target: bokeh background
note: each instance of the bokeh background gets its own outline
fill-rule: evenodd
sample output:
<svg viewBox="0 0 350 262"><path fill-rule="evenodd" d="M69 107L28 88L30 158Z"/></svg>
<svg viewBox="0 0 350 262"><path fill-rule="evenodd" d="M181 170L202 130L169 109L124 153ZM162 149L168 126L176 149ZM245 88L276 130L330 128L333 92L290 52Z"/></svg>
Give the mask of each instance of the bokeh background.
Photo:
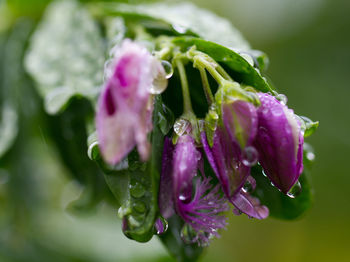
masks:
<svg viewBox="0 0 350 262"><path fill-rule="evenodd" d="M320 122L320 127L308 141L315 147L316 159L312 172L312 177L315 195L313 208L297 221L281 221L274 219L259 221L231 215L227 231L222 232L222 238L212 242L201 262L219 261L223 262L240 261L286 261L330 261L345 262L350 261L349 247L350 243L350 174L348 170L350 150L350 109L350 1L338 0L192 0L198 5L229 19L243 34L255 49L263 50L270 57L270 65L267 73L278 90L288 96L288 103L295 111ZM156 239L147 244L140 244L127 240L120 232L120 223L116 216L116 212L107 205L100 205L96 211L82 216L75 216L66 211L68 204L80 194L81 188L63 175L69 171L59 164L57 153L41 133L39 125L21 132L19 137L27 143L24 149L13 148L10 157L18 157L18 166L0 170L0 261L168 261L166 251ZM12 11L0 9L0 30L6 28L16 16L26 14L37 15L44 1L38 0L13 1ZM0 0L0 7L5 2ZM23 98L23 103L29 102ZM30 121L39 121L34 118Z"/></svg>

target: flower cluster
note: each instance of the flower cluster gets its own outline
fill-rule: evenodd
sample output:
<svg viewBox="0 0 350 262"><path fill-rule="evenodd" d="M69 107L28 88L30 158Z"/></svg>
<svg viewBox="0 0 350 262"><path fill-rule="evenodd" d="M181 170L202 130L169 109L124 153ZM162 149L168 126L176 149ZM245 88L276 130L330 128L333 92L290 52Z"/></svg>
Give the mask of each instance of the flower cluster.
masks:
<svg viewBox="0 0 350 262"><path fill-rule="evenodd" d="M254 179L251 175L251 167L257 164L261 165L265 174L281 192L287 193L298 180L303 168L302 158L303 150L303 135L301 124L292 111L286 105L271 94L258 92L251 88L247 88L232 80L222 67L209 57L192 49L186 55L186 59L193 61L193 65L200 70L205 93L209 105L207 117L199 120L192 110L189 86L180 56L174 56L172 63L177 67L181 81L184 111L175 125L179 125L179 121L185 122L182 132L171 132L165 137L162 159L162 166L159 193L159 212L166 220L176 214L183 220L185 229L190 230L194 235L191 241L205 246L213 236L219 236L218 231L226 226L225 212L229 209L229 202L233 205L235 214L244 213L253 218L264 219L270 214L268 208L260 203L259 199L251 193L256 187ZM152 91L153 83L157 76L165 74L160 62L145 49L138 44L125 40L118 50L111 68L111 73L102 92L98 106L97 127L100 148L105 160L112 164L120 162L136 145L141 159L145 161L149 158L149 144L147 136L152 129L153 96ZM212 95L206 76L207 70L219 85L216 95ZM252 190L246 188L248 183Z"/></svg>

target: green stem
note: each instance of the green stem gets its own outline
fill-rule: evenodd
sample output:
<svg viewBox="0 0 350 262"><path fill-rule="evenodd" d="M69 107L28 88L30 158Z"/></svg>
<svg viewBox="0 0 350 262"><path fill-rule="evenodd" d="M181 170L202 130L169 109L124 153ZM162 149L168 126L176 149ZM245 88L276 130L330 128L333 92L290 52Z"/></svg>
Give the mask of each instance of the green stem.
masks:
<svg viewBox="0 0 350 262"><path fill-rule="evenodd" d="M193 112L191 102L190 95L187 78L185 69L181 59L177 58L176 57L175 62L176 66L179 72L182 90L183 100L184 112L185 116L187 114L193 114Z"/></svg>
<svg viewBox="0 0 350 262"><path fill-rule="evenodd" d="M199 68L200 74L202 80L203 88L208 104L210 105L214 102L214 98L211 90L210 87L207 76L206 72L204 68Z"/></svg>
<svg viewBox="0 0 350 262"><path fill-rule="evenodd" d="M234 80L230 77L230 75L223 69L225 68L222 68L218 63L216 66L217 71L227 80L232 81Z"/></svg>
<svg viewBox="0 0 350 262"><path fill-rule="evenodd" d="M201 68L205 68L216 81L220 85L225 81L226 81L223 76L219 73L213 65L200 55L197 55L193 57L194 64L198 69Z"/></svg>
<svg viewBox="0 0 350 262"><path fill-rule="evenodd" d="M171 50L170 47L165 47L161 49L162 50L156 51L154 52L156 57L161 60L163 60L167 57L165 56L168 56Z"/></svg>

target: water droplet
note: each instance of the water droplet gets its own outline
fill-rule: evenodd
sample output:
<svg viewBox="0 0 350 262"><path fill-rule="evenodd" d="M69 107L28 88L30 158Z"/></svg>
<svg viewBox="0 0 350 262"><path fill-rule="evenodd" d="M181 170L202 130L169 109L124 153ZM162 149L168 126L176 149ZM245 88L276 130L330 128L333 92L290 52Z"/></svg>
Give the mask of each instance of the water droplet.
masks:
<svg viewBox="0 0 350 262"><path fill-rule="evenodd" d="M291 198L296 198L302 191L302 187L299 181L297 181L289 191L288 190L287 196Z"/></svg>
<svg viewBox="0 0 350 262"><path fill-rule="evenodd" d="M184 194L180 194L179 199L181 201L186 203L189 202L190 198L190 197Z"/></svg>
<svg viewBox="0 0 350 262"><path fill-rule="evenodd" d="M247 180L244 185L242 189L245 193L249 193L253 191L254 189L253 185Z"/></svg>
<svg viewBox="0 0 350 262"><path fill-rule="evenodd" d="M175 24L174 23L173 28L174 30L181 34L182 34L186 33L187 29L187 28L181 25Z"/></svg>
<svg viewBox="0 0 350 262"><path fill-rule="evenodd" d="M180 118L180 119L177 120L174 125L174 130L175 132L178 136L182 136L186 131L189 131L190 126L191 126L189 121L185 119Z"/></svg>
<svg viewBox="0 0 350 262"><path fill-rule="evenodd" d="M258 154L257 150L253 147L251 146L247 146L243 151L243 156L242 163L246 166L252 166L256 164L258 159Z"/></svg>
<svg viewBox="0 0 350 262"><path fill-rule="evenodd" d="M121 206L118 210L118 214L117 212L119 218L121 218L125 217L125 216L130 214L131 213L131 209L128 207Z"/></svg>
<svg viewBox="0 0 350 262"><path fill-rule="evenodd" d="M198 236L191 226L188 224L186 224L182 227L180 235L183 241L187 244L191 244L195 243L198 239Z"/></svg>
<svg viewBox="0 0 350 262"><path fill-rule="evenodd" d="M134 216L130 216L132 215L128 216L128 225L131 227L137 227L141 226L141 222L139 218Z"/></svg>
<svg viewBox="0 0 350 262"><path fill-rule="evenodd" d="M165 135L169 132L173 125L174 121L174 116L172 112L167 106L163 104L162 107L162 111L159 111L158 114L158 124L163 134Z"/></svg>
<svg viewBox="0 0 350 262"><path fill-rule="evenodd" d="M171 64L172 63L167 62L169 61L163 60L162 59L161 63L164 69L166 75L165 76L166 79L168 79L172 77L174 70L173 72L173 68Z"/></svg>
<svg viewBox="0 0 350 262"><path fill-rule="evenodd" d="M276 99L280 101L283 105L286 105L288 100L286 96L283 94L278 94L276 97Z"/></svg>
<svg viewBox="0 0 350 262"><path fill-rule="evenodd" d="M133 203L133 208L136 212L140 213L144 213L146 210L146 206L143 202L137 201Z"/></svg>
<svg viewBox="0 0 350 262"><path fill-rule="evenodd" d="M166 232L168 228L168 223L166 219L161 216L159 217L158 217L156 221L154 226L155 226L156 232L159 236L160 235Z"/></svg>
<svg viewBox="0 0 350 262"><path fill-rule="evenodd" d="M168 82L163 70L159 71L157 75L154 79L152 84L150 87L149 92L152 94L160 94L166 89Z"/></svg>
<svg viewBox="0 0 350 262"><path fill-rule="evenodd" d="M250 54L244 53L240 53L240 56L246 60L251 66L254 66L254 60Z"/></svg>
<svg viewBox="0 0 350 262"><path fill-rule="evenodd" d="M306 157L309 161L313 161L315 158L315 154L312 152L307 152Z"/></svg>
<svg viewBox="0 0 350 262"><path fill-rule="evenodd" d="M131 184L130 187L130 192L133 197L138 198L142 197L145 193L145 189L140 183L136 182L135 184Z"/></svg>

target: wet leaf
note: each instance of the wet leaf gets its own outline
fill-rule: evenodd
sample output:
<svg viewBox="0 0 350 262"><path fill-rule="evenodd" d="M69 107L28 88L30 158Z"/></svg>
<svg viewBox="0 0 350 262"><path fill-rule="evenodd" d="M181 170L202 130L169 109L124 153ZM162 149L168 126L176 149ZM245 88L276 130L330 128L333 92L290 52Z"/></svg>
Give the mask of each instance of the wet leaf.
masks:
<svg viewBox="0 0 350 262"><path fill-rule="evenodd" d="M134 5L130 4L105 3L98 5L93 5L91 10L97 12L96 9L103 14L109 14L120 15L133 20L140 19L142 23L146 20L152 20L162 22L163 26L167 26L173 30L177 34L183 34L196 36L234 48L242 50L249 50L249 45L238 30L232 26L229 21L214 14L206 10L199 8L192 4L188 3L158 3Z"/></svg>
<svg viewBox="0 0 350 262"><path fill-rule="evenodd" d="M46 111L50 114L55 114L64 109L71 97L76 96L82 96L94 100L98 94L103 78L104 48L100 33L97 27L87 11L74 1L55 1L48 8L41 22L31 40L30 48L25 60L26 69L31 75L37 83L40 95L44 97Z"/></svg>
<svg viewBox="0 0 350 262"><path fill-rule="evenodd" d="M18 108L19 104L18 94L21 94L21 86L28 80L25 76L22 66L22 60L28 37L34 24L30 21L26 20L16 23L10 32L0 34L0 157L5 154L15 141L18 133Z"/></svg>

